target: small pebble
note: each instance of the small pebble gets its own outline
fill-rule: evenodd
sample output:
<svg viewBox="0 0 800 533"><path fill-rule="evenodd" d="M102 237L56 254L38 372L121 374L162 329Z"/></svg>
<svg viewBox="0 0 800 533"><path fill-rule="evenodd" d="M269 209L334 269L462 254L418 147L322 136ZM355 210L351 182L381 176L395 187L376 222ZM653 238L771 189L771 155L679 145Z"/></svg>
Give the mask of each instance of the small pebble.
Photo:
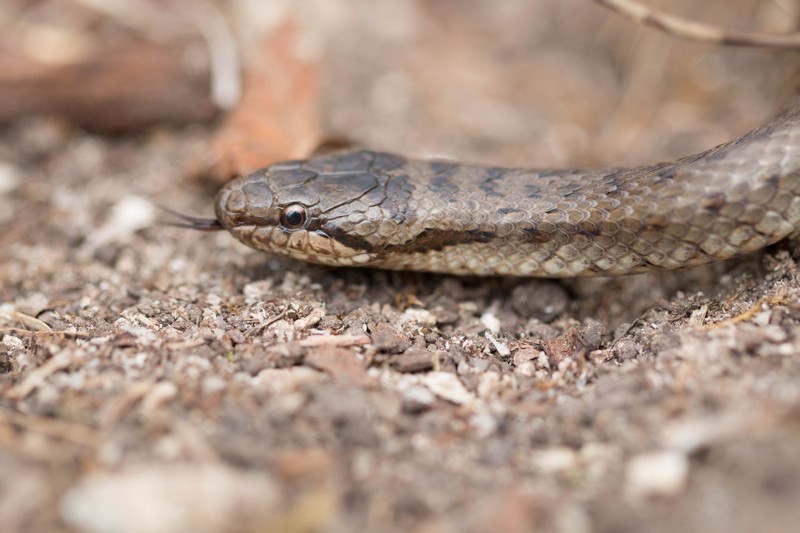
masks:
<svg viewBox="0 0 800 533"><path fill-rule="evenodd" d="M576 468L578 464L578 460L577 453L571 448L561 446L547 449L536 452L533 456L533 460L538 470L542 473L550 474L561 473Z"/></svg>
<svg viewBox="0 0 800 533"><path fill-rule="evenodd" d="M426 371L434 368L434 363L435 353L424 350L411 350L411 351L391 358L390 363L395 370L405 373Z"/></svg>
<svg viewBox="0 0 800 533"><path fill-rule="evenodd" d="M403 410L408 413L418 413L428 409L436 402L434 394L426 387L419 385L415 385L406 389L401 392L403 401Z"/></svg>
<svg viewBox="0 0 800 533"><path fill-rule="evenodd" d="M487 311L479 318L484 327L486 327L489 332L493 334L499 334L501 327L501 322L493 312Z"/></svg>
<svg viewBox="0 0 800 533"><path fill-rule="evenodd" d="M387 353L399 353L405 351L412 345L408 335L387 323L378 323L373 327L371 332L372 344L376 350Z"/></svg>
<svg viewBox="0 0 800 533"><path fill-rule="evenodd" d="M311 328L317 325L325 315L325 309L321 307L313 308L310 313L304 317L299 319L294 322L294 328L298 331L303 331Z"/></svg>
<svg viewBox="0 0 800 533"><path fill-rule="evenodd" d="M475 398L464 386L455 374L447 372L432 372L422 377L421 381L433 393L443 399L459 405L465 405L474 402Z"/></svg>
<svg viewBox="0 0 800 533"><path fill-rule="evenodd" d="M400 319L400 324L409 323L422 326L434 327L437 322L436 318L431 312L424 309L412 308L408 308L403 314Z"/></svg>
<svg viewBox="0 0 800 533"><path fill-rule="evenodd" d="M511 352L507 345L496 340L492 334L489 331L485 332L485 337L491 342L495 349L498 354L502 357L507 357L511 355Z"/></svg>
<svg viewBox="0 0 800 533"><path fill-rule="evenodd" d="M689 471L689 463L687 458L684 454L677 451L667 450L643 453L631 459L626 468L626 494L633 499L657 496L667 497L679 494L686 485Z"/></svg>
<svg viewBox="0 0 800 533"><path fill-rule="evenodd" d="M17 167L5 161L0 161L0 194L4 194L15 190L19 185L21 181Z"/></svg>
<svg viewBox="0 0 800 533"><path fill-rule="evenodd" d="M133 195L128 195L119 200L112 208L107 222L90 233L85 244L89 250L94 251L105 245L112 243L125 243L137 231L151 225L155 216L155 209L152 203L143 198Z"/></svg>

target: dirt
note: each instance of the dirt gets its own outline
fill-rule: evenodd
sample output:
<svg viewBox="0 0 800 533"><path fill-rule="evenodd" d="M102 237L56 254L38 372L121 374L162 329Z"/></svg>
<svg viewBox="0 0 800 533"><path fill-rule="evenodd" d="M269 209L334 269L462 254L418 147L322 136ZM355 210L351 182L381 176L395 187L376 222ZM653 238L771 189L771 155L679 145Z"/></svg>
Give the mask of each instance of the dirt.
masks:
<svg viewBox="0 0 800 533"><path fill-rule="evenodd" d="M310 266L247 249L225 233L206 234L152 224L157 204L209 216L216 185L196 178L196 169L206 164L217 125L199 124L113 138L86 133L52 119L27 116L3 127L0 136L0 517L6 531L525 531L586 532L647 531L795 531L800 512L800 283L793 240L723 264L622 278L564 280L486 279ZM775 111L793 58L776 52L715 48L680 42L620 20L585 2L382 2L299 2L309 49L323 64L326 130L368 146L415 156L444 156L505 165L625 165L685 155L741 134ZM780 32L794 16L769 3L741 0L717 9L687 1L663 2L665 8L707 21Z"/></svg>

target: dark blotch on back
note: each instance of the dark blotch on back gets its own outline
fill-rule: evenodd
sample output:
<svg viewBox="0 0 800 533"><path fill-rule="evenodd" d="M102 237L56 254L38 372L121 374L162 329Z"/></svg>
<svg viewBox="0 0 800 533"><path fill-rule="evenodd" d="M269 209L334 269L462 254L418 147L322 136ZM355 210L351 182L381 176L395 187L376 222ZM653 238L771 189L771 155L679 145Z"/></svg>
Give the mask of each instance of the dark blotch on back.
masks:
<svg viewBox="0 0 800 533"><path fill-rule="evenodd" d="M403 166L407 163L406 159L400 156L393 154L381 152L373 152L374 158L371 169L374 171L388 171L395 170Z"/></svg>
<svg viewBox="0 0 800 533"><path fill-rule="evenodd" d="M727 204L727 199L725 193L720 192L707 195L702 199L700 203L700 207L713 211L718 211Z"/></svg>
<svg viewBox="0 0 800 533"><path fill-rule="evenodd" d="M524 242L542 243L550 241L552 237L548 234L539 230L536 226L528 226L526 227L522 227L520 228L525 236Z"/></svg>
<svg viewBox="0 0 800 533"><path fill-rule="evenodd" d="M458 186L453 181L453 177L458 175L460 165L452 163L440 161L431 161L429 164L430 174L427 183L431 192L442 195L445 198L453 194L458 190Z"/></svg>
<svg viewBox="0 0 800 533"><path fill-rule="evenodd" d="M488 195L493 196L499 195L499 193L495 190L496 180L503 177L509 170L504 168L494 167L486 167L483 171L486 175L485 179L479 184L479 188Z"/></svg>
<svg viewBox="0 0 800 533"><path fill-rule="evenodd" d="M434 161L429 161L429 167L433 174L438 174L446 176L451 176L455 174L459 169L460 165L456 163L452 162L444 161Z"/></svg>
<svg viewBox="0 0 800 533"><path fill-rule="evenodd" d="M778 188L780 185L781 176L779 175L773 174L765 180L765 184L769 186L774 188Z"/></svg>

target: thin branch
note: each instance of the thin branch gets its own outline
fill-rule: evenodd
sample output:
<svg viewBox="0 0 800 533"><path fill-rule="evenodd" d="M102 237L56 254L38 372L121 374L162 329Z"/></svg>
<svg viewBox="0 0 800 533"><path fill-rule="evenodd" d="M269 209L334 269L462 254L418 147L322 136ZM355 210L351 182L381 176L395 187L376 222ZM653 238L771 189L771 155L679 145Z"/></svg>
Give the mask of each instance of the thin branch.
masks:
<svg viewBox="0 0 800 533"><path fill-rule="evenodd" d="M54 438L95 449L101 446L107 437L105 433L87 426L59 419L31 414L25 414L0 406L0 425L10 425L45 435Z"/></svg>
<svg viewBox="0 0 800 533"><path fill-rule="evenodd" d="M741 31L698 22L682 18L645 6L635 0L593 0L597 3L635 22L652 27L668 34L682 38L705 43L741 46L779 48L786 49L800 49L800 33L777 34Z"/></svg>

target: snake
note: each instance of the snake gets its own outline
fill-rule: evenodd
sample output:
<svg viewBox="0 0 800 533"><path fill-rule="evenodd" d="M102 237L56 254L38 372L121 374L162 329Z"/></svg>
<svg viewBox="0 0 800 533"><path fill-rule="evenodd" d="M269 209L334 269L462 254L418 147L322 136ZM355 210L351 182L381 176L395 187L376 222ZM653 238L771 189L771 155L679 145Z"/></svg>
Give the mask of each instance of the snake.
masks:
<svg viewBox="0 0 800 533"><path fill-rule="evenodd" d="M215 219L191 219L193 228L224 229L249 247L321 265L424 271L458 275L562 278L582 276L612 276L688 267L754 252L800 231L800 105L793 105L745 135L700 153L669 162L626 168L592 169L536 169L483 166L440 160L415 160L388 153L365 150L276 163L226 183L215 197Z"/></svg>

